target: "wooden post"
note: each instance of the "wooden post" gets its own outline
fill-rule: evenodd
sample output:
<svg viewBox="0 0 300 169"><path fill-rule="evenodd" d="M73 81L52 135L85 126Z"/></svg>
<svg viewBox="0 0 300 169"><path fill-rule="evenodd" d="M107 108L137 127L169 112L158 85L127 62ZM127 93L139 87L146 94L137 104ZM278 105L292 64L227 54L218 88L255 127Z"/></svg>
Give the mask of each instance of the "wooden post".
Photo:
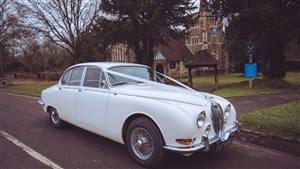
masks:
<svg viewBox="0 0 300 169"><path fill-rule="evenodd" d="M253 79L249 79L249 88L253 88Z"/></svg>
<svg viewBox="0 0 300 169"><path fill-rule="evenodd" d="M188 82L190 87L193 87L192 76L192 71L191 73L192 67L188 67Z"/></svg>
<svg viewBox="0 0 300 169"><path fill-rule="evenodd" d="M214 75L215 79L215 86L218 87L218 70L217 65L214 66L215 70L215 77Z"/></svg>

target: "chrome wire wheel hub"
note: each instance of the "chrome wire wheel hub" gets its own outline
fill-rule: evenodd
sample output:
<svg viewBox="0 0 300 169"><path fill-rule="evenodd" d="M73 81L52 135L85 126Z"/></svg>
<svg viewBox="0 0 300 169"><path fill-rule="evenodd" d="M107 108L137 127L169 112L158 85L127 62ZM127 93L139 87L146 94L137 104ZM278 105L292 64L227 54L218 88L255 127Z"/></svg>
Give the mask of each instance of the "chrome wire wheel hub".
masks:
<svg viewBox="0 0 300 169"><path fill-rule="evenodd" d="M55 124L59 122L59 116L56 110L52 110L51 113L51 118L52 120Z"/></svg>
<svg viewBox="0 0 300 169"><path fill-rule="evenodd" d="M153 139L152 138L150 134L146 129L140 127L136 127L131 133L130 139L131 141L131 147L134 153L139 159L143 160L147 160L152 156L154 149Z"/></svg>

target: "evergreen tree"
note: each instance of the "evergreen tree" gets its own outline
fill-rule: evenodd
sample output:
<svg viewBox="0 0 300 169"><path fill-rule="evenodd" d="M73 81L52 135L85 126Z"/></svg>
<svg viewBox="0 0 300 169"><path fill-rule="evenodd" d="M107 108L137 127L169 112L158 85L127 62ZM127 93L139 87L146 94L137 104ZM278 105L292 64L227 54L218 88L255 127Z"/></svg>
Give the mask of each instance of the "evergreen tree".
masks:
<svg viewBox="0 0 300 169"><path fill-rule="evenodd" d="M172 1L163 0L102 0L101 7L104 18L98 19L97 24L102 26L95 27L100 36L106 39L112 43L125 43L135 51L137 64L138 63L144 64L152 67L154 58L153 48L157 45L166 43L168 41L168 37L179 38L184 35L184 28L187 28L194 20L191 14L196 7L193 0L170 0Z"/></svg>
<svg viewBox="0 0 300 169"><path fill-rule="evenodd" d="M226 43L231 56L237 57L241 60L246 61L246 54L245 47L248 42L252 42L255 46L256 50L256 60L263 60L263 72L266 78L282 78L285 76L286 72L284 64L285 58L285 52L290 41L295 38L299 40L300 32L300 0L245 0L241 1L237 0L201 0L208 3L210 10L221 17L229 19L229 26L226 32Z"/></svg>

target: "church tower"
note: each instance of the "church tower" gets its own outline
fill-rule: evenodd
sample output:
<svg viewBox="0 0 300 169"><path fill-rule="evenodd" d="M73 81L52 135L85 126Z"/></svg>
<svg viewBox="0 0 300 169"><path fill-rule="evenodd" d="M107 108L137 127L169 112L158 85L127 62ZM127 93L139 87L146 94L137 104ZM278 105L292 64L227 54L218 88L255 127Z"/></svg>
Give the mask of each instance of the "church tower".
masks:
<svg viewBox="0 0 300 169"><path fill-rule="evenodd" d="M206 11L207 13L208 9L208 5L207 0L200 0L199 12L203 12Z"/></svg>

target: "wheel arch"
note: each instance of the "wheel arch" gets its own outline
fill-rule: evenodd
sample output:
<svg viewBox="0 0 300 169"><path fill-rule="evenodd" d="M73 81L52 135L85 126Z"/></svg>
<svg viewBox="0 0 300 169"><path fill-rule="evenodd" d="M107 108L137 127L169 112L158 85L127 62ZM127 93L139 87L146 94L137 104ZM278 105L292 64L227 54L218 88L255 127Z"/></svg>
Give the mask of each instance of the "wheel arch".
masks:
<svg viewBox="0 0 300 169"><path fill-rule="evenodd" d="M129 126L132 121L138 118L146 118L152 122L153 122L153 123L157 128L160 134L163 139L163 144L165 145L166 143L164 137L160 128L158 124L150 117L149 116L142 113L136 113L134 114L133 114L128 117L127 118L124 123L122 129L122 138L124 143L126 144L126 134Z"/></svg>
<svg viewBox="0 0 300 169"><path fill-rule="evenodd" d="M49 112L53 109L56 109L54 106L48 105L46 107L46 113L51 113Z"/></svg>

